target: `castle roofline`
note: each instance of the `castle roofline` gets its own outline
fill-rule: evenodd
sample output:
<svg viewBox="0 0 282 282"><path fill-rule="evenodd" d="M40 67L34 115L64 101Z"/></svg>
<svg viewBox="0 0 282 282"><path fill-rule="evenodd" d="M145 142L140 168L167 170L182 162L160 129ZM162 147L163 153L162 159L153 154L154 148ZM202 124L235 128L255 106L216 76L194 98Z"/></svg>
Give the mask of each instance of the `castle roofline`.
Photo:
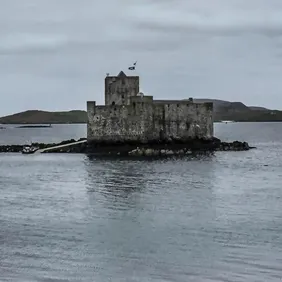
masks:
<svg viewBox="0 0 282 282"><path fill-rule="evenodd" d="M111 75L104 77L107 79L108 78L112 78L110 79L115 78L121 78L123 77L115 76L109 76ZM139 78L139 76L126 76L126 78Z"/></svg>
<svg viewBox="0 0 282 282"><path fill-rule="evenodd" d="M122 71L121 70L117 77L127 77L125 73Z"/></svg>
<svg viewBox="0 0 282 282"><path fill-rule="evenodd" d="M154 100L154 103L167 103L165 104L169 103L173 104L174 103L186 103L191 101L185 100L187 101L183 100Z"/></svg>
<svg viewBox="0 0 282 282"><path fill-rule="evenodd" d="M126 75L125 72L121 70L117 76L107 74L106 78L139 78L139 76L133 75L135 76L130 75Z"/></svg>

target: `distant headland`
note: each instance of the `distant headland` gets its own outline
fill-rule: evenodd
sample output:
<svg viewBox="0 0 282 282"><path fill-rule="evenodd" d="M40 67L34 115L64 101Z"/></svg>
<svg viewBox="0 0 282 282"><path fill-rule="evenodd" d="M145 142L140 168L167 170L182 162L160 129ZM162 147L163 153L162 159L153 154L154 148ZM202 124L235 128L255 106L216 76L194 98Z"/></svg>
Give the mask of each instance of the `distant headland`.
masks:
<svg viewBox="0 0 282 282"><path fill-rule="evenodd" d="M78 110L68 111L56 112L52 112L37 110L29 110L27 111L18 113L0 118L0 124L19 124L23 125L37 124L49 126L51 124L72 124L87 123L87 115L86 111Z"/></svg>
<svg viewBox="0 0 282 282"><path fill-rule="evenodd" d="M214 121L217 122L225 120L230 120L238 122L278 122L282 121L282 111L274 110L267 109L262 107L251 107L247 106L240 102L232 102L220 100L212 99L194 99L195 102L213 102L214 106ZM41 124L45 125L54 124L74 124L87 123L87 112L82 110L77 110L56 112L52 112L37 110L29 110L27 111L18 113L0 118L0 124Z"/></svg>

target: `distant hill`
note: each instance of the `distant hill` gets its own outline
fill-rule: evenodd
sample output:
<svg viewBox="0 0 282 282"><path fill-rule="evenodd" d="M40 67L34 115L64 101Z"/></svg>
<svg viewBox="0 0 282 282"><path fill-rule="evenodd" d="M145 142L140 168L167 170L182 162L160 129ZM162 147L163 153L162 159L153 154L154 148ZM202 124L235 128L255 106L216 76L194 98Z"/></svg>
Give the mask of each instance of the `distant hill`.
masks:
<svg viewBox="0 0 282 282"><path fill-rule="evenodd" d="M251 109L244 111L240 111L232 113L230 112L215 112L214 115L214 121L231 120L241 122L275 122L282 121L282 111L274 111L266 110L268 111L258 110L252 110Z"/></svg>
<svg viewBox="0 0 282 282"><path fill-rule="evenodd" d="M238 112L248 110L250 108L241 102L233 102L221 100L213 99L194 99L194 102L200 102L198 103L209 102L213 102L214 106L214 111L217 112L223 111L234 112Z"/></svg>
<svg viewBox="0 0 282 282"><path fill-rule="evenodd" d="M214 120L217 121L225 120L244 121L252 121L254 122L259 121L263 122L272 121L282 121L282 111L272 110L266 108L255 106L247 106L241 102L233 102L221 100L206 98L208 99L194 99L195 102L203 103L204 102L213 102L214 106Z"/></svg>
<svg viewBox="0 0 282 282"><path fill-rule="evenodd" d="M30 110L18 113L0 118L0 124L48 124L81 123L87 123L87 114L85 111L77 110L61 112L53 112L34 110Z"/></svg>
<svg viewBox="0 0 282 282"><path fill-rule="evenodd" d="M227 120L242 121L254 121L252 122L260 121L264 122L269 121L282 121L282 111L272 110L267 109L262 107L253 106L249 107L241 102L233 102L221 100L213 99L194 99L194 102L200 102L198 103L209 102L213 102L214 106L214 120L217 121ZM34 110L30 110L23 112L19 113L0 118L0 124L53 124L76 123L87 123L87 115L86 111L77 110L61 112L53 112Z"/></svg>
<svg viewBox="0 0 282 282"><path fill-rule="evenodd" d="M265 111L269 111L271 110L263 107L254 106L250 106L248 107L252 110Z"/></svg>

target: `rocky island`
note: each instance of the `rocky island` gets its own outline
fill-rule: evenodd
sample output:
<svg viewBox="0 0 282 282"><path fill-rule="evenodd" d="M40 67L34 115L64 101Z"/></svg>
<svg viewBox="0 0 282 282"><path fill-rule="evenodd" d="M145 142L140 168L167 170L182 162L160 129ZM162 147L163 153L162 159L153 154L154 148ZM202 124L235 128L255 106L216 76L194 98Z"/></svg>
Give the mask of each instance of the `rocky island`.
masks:
<svg viewBox="0 0 282 282"><path fill-rule="evenodd" d="M107 76L105 79L105 105L96 105L96 101L87 101L87 153L93 153L104 152L112 154L138 156L183 155L193 152L207 152L223 150L232 150L236 151L249 150L250 146L245 142L236 141L231 143L224 142L214 137L213 103L205 101L203 102L197 102L192 98L185 100L155 100L152 96L148 96L139 91L139 76L128 76L122 71L116 76Z"/></svg>
<svg viewBox="0 0 282 282"><path fill-rule="evenodd" d="M52 144L32 143L41 153L82 153L99 155L140 156L158 156L187 155L198 152L231 151L242 151L251 149L248 143L239 141L229 142L223 142L214 136L213 103L208 101L196 101L192 98L185 100L154 100L152 96L148 96L139 91L139 76L128 76L122 71L116 76L107 76L105 79L105 105L96 105L96 101L87 101L87 138L78 140L67 140L57 144ZM13 145L11 146L0 146L0 152L21 152L23 145Z"/></svg>
<svg viewBox="0 0 282 282"><path fill-rule="evenodd" d="M32 146L36 147L40 150L45 150L41 153L69 153L88 154L98 156L153 156L189 155L196 153L209 153L217 151L246 151L252 149L247 142L233 141L235 142L223 142L217 138L213 138L209 140L194 139L189 142L182 143L173 139L168 143L162 143L162 142L151 144L153 143L142 144L126 143L128 144L118 143L115 144L111 143L104 143L98 142L94 147L93 144L89 145L86 138L82 138L78 140L71 139L63 141L59 143L32 143ZM22 145L0 145L0 153L20 153L26 144ZM85 142L77 144L80 140Z"/></svg>
<svg viewBox="0 0 282 282"><path fill-rule="evenodd" d="M87 101L87 138L82 138L78 140L66 140L56 144L32 143L39 153L78 153L100 155L125 156L158 156L187 155L199 152L230 151L245 151L253 148L246 142L237 141L231 142L223 142L214 136L214 106L212 101L196 101L192 98L185 100L155 100L152 96L148 96L139 91L139 76L128 76L122 71L116 76L109 76L105 77L105 105L96 105L95 101ZM21 152L24 145L9 145L0 147L0 152ZM47 121L51 124L51 117ZM45 115L43 111L39 115Z"/></svg>

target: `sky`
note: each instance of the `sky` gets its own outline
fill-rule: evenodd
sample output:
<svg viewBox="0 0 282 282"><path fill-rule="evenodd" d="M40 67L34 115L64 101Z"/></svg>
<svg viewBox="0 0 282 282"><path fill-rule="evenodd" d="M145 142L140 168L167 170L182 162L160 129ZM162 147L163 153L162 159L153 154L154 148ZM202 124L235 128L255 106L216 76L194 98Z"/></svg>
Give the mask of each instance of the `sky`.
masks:
<svg viewBox="0 0 282 282"><path fill-rule="evenodd" d="M121 69L128 75L140 75L141 91L158 99L212 98L233 101L240 101L248 105L263 106L273 109L282 109L282 0L274 0L110 0L104 1L80 0L0 0L0 116L33 109L56 111L79 109L86 110L86 100L96 101L98 105L104 103L104 79L107 73L117 75ZM128 67L137 60L136 72L129 71Z"/></svg>

